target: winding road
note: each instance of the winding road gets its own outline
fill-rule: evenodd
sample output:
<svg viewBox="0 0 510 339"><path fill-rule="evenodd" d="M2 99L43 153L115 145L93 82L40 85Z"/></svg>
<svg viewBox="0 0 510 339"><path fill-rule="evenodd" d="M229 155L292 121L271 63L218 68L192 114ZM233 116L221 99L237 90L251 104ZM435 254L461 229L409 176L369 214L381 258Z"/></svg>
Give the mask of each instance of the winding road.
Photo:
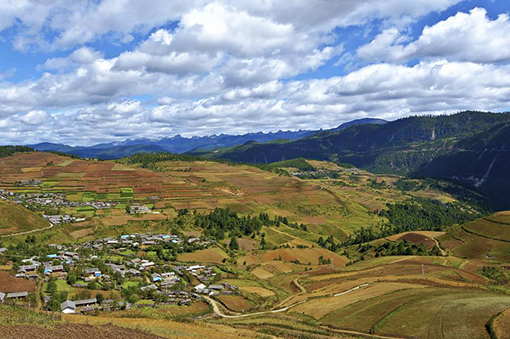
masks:
<svg viewBox="0 0 510 339"><path fill-rule="evenodd" d="M266 314L271 314L285 312L292 308L293 308L308 301L306 300L301 301L286 307L274 310L266 311L251 313L235 315L229 315L222 313L218 304L215 300L208 296L203 296L203 298L211 304L213 308L214 313L218 316L225 318L232 319L242 318ZM335 297L342 296L355 291L362 287L370 285L366 283L361 285L360 285L353 288L344 292L339 293L332 295ZM306 292L306 290L298 283L300 287Z"/></svg>
<svg viewBox="0 0 510 339"><path fill-rule="evenodd" d="M443 256L448 256L448 253L444 250L441 248L439 241L434 237L431 237L431 238L435 243L438 248Z"/></svg>
<svg viewBox="0 0 510 339"><path fill-rule="evenodd" d="M274 310L252 313L243 314L235 315L229 315L222 313L218 304L215 300L208 296L203 296L204 299L211 304L214 312L217 316L228 319L236 319L243 318L260 315L280 313L288 311L290 309L306 302L308 300L304 300L289 306L282 308ZM349 334L363 337L379 339L402 339L402 337L388 336L381 335L371 334L349 330L338 329L325 326L321 326L323 329L337 333ZM337 297L345 295L355 291L370 284L366 283L361 285L360 285L343 292L335 294L332 296ZM298 283L297 278L294 282L298 287L301 286L302 290L306 291L303 286Z"/></svg>
<svg viewBox="0 0 510 339"><path fill-rule="evenodd" d="M37 229L29 231L22 232L10 234L0 236L0 238L12 237L17 236L30 234L34 233L51 229L55 225L51 224L50 225L49 227Z"/></svg>

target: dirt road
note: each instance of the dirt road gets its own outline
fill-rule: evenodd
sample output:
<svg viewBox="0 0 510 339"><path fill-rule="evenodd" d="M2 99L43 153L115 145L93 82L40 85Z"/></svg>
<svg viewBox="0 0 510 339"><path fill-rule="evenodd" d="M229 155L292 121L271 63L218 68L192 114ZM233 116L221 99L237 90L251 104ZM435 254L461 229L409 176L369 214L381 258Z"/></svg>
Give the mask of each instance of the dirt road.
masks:
<svg viewBox="0 0 510 339"><path fill-rule="evenodd" d="M0 238L12 237L17 236L30 234L34 233L51 229L55 225L51 224L50 225L50 226L45 228L37 229L29 231L22 232L5 235L0 236Z"/></svg>

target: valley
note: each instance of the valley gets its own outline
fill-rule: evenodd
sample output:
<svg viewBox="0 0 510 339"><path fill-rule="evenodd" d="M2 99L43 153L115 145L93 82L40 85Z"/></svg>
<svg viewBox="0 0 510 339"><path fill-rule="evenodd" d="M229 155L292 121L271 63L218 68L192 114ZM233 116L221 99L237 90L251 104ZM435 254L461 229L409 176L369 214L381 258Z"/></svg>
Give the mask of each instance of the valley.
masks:
<svg viewBox="0 0 510 339"><path fill-rule="evenodd" d="M476 194L449 182L405 178L397 175L375 174L355 167L329 162L303 159L278 163L268 168L174 155L143 154L114 161L85 160L47 152L22 152L0 159L0 188L3 193L2 206L18 213L2 214L11 227L4 229L0 244L0 259L5 281L0 283L6 305L36 305L34 312L51 310L60 315L48 331L57 333L65 326L100 326L108 323L119 327L119 332L135 328L164 338L212 336L225 331L233 337L293 337L324 338L371 336L378 338L457 338L459 333L458 322L470 325L462 328L462 337L488 337L487 324L493 318L498 320L510 306L508 272L508 241L505 237L508 212L493 214L483 208L485 201ZM68 299L74 314L61 314ZM20 289L10 290L6 287L22 282ZM427 215L426 219L412 219L420 214ZM165 330L175 326L180 332ZM27 293L20 297L8 293Z"/></svg>

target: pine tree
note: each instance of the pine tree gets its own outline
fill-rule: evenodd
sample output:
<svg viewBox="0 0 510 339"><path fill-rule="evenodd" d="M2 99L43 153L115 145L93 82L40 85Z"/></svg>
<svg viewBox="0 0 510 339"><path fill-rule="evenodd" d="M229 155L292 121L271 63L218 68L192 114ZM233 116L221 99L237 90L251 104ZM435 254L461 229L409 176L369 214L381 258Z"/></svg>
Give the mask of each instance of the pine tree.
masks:
<svg viewBox="0 0 510 339"><path fill-rule="evenodd" d="M229 245L229 249L235 251L239 250L239 245L237 241L236 237L233 236L230 241Z"/></svg>

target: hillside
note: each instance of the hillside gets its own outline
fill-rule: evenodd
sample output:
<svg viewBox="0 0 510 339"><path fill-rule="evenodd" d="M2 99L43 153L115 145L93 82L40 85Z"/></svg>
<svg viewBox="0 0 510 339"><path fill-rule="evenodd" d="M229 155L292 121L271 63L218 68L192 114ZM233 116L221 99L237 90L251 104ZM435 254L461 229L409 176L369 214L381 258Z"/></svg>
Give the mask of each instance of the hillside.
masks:
<svg viewBox="0 0 510 339"><path fill-rule="evenodd" d="M337 239L343 239L361 227L372 226L386 220L373 212L386 208L386 204L406 201L414 197L466 204L468 210L480 210L476 201L456 200L470 195L465 191L462 196L451 195L455 191L436 185L424 184L414 190L403 191L399 186L399 177L372 174L355 168L342 167L332 163L301 160L276 164L264 170L252 166L200 160L184 155L158 154L142 154L116 162L81 160L44 152L17 154L0 160L1 188L14 193L62 193L68 201L83 204L93 200L117 202L117 207L107 211L95 211L85 206L63 208L60 212L88 218L88 226L66 226L64 230L52 231L54 239L63 236L60 240L113 232L110 226L119 226L139 220L154 221L172 218L182 209L194 209L206 211L216 208L228 208L244 215L266 213L272 216L286 216L290 221L307 225L307 232L298 236L313 242L322 236L333 236ZM153 207L159 213L149 213L139 217L125 214L126 205L134 203L145 204ZM278 246L292 240L297 230L288 229L291 235L277 235L270 232L269 243ZM23 180L42 180L38 185L18 185ZM289 172L297 172L291 177Z"/></svg>
<svg viewBox="0 0 510 339"><path fill-rule="evenodd" d="M31 231L48 227L49 223L41 217L22 206L2 199L0 199L0 235Z"/></svg>
<svg viewBox="0 0 510 339"><path fill-rule="evenodd" d="M506 142L508 138L508 129L506 124L510 121L510 114L501 114L477 112L463 112L449 116L425 117L414 117L402 119L382 125L371 124L351 127L339 132L325 132L290 143L282 144L259 144L245 145L223 152L218 152L217 156L237 161L267 163L301 157L322 160L331 160L343 163L349 163L376 173L385 173L459 180L476 188L493 199L499 208L510 208L510 202L503 197L508 179L507 170L508 166L507 161L508 157L495 155L506 151Z"/></svg>
<svg viewBox="0 0 510 339"><path fill-rule="evenodd" d="M22 198L34 192L52 202L48 205L30 201L31 207L41 212L54 210L87 219L63 224L33 234L3 238L1 244L9 249L0 256L0 265L12 273L3 272L3 285L20 283L12 276L18 266L11 259L37 257L42 263L50 255L59 263L71 252L76 265L64 265L67 278L57 280L58 272L30 290L31 296L53 296L50 301L37 306L38 310L59 311L63 300L104 296L103 304L95 303L93 317L85 315L64 315L50 327L54 334L96 330L98 325L109 324L112 338L118 333L130 336L134 328L167 338L174 337L176 331L187 337L241 337L308 338L317 339L365 336L369 333L382 336L432 338L455 337L459 330L451 324L477 318L462 329L463 337L483 337L487 332L485 325L492 317L510 307L506 280L496 281L485 276L500 268L481 268L492 264L486 257L485 247L466 259L460 242L467 238L504 237L505 214L489 215L484 209L485 199L477 193L444 181L414 179L384 174L376 175L353 166L301 158L274 163L269 166L254 166L166 153L140 154L115 161L84 160L46 152L26 152L0 159L0 187ZM228 287L226 293L196 294L195 289L200 283ZM106 297L132 303L129 309L105 307ZM180 278L171 287L156 278L164 273ZM506 260L507 252L502 245L491 251L498 260ZM96 267L105 275L91 279L84 269ZM139 260L155 265L138 276ZM28 333L11 322L6 333ZM190 296L189 306L180 305L181 295ZM49 330L33 326L30 330L50 335ZM123 267L135 268L132 274L126 268L123 275L113 271ZM130 211L139 206L148 207L137 214ZM478 239L472 248L484 246ZM456 312L443 312L451 306ZM192 271L204 267L200 274Z"/></svg>

